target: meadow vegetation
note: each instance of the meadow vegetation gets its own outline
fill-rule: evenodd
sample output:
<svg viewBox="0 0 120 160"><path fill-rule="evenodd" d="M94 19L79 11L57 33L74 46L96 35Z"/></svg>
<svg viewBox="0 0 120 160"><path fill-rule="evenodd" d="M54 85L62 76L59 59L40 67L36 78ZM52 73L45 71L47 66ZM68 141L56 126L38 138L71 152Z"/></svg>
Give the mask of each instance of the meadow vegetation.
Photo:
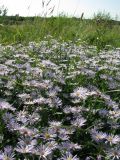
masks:
<svg viewBox="0 0 120 160"><path fill-rule="evenodd" d="M97 13L92 20L79 19L74 17L70 18L63 16L46 18L40 17L20 17L17 15L9 18L2 10L0 20L0 95L0 160L120 160L120 47L120 22L111 20L110 14Z"/></svg>
<svg viewBox="0 0 120 160"><path fill-rule="evenodd" d="M0 23L4 25L0 25L0 43L4 44L17 43L22 43L26 44L31 41L35 41L38 42L44 38L45 36L50 35L53 37L62 41L66 41L71 40L74 42L78 39L81 39L81 41L86 43L90 45L94 45L98 46L98 50L100 48L105 48L105 45L110 45L115 47L119 47L120 45L120 22L118 21L112 20L109 14L102 13L98 13L92 18L94 19L84 19L76 18L74 17L70 18L64 15L61 15L57 17L44 18L38 17L20 17L17 15L12 17L2 16L0 18Z"/></svg>

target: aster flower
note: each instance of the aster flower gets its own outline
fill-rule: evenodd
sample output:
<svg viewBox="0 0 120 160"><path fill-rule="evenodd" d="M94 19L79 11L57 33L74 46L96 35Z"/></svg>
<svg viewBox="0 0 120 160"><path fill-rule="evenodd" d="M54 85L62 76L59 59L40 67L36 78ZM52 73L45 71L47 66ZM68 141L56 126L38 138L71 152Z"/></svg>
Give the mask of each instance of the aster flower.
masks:
<svg viewBox="0 0 120 160"><path fill-rule="evenodd" d="M69 136L64 133L61 133L57 136L63 141L69 140Z"/></svg>
<svg viewBox="0 0 120 160"><path fill-rule="evenodd" d="M76 143L74 143L70 141L65 141L67 142L62 142L60 146L59 145L59 149L62 151L60 152L65 151L71 151L74 150L72 151L76 150L80 150L81 149L81 145L80 145Z"/></svg>
<svg viewBox="0 0 120 160"><path fill-rule="evenodd" d="M4 149L4 151L0 153L0 160L15 160L15 155L13 151L13 148L10 146L6 146Z"/></svg>
<svg viewBox="0 0 120 160"><path fill-rule="evenodd" d="M28 117L28 123L31 124L29 125L34 124L41 121L41 117L40 116L37 112L36 110L35 112L32 113L34 114L29 114ZM39 109L40 109L40 108L39 107Z"/></svg>
<svg viewBox="0 0 120 160"><path fill-rule="evenodd" d="M119 120L120 114L120 109L116 108L118 109L110 110L108 114L110 118L115 119L116 118L117 119L118 118Z"/></svg>
<svg viewBox="0 0 120 160"><path fill-rule="evenodd" d="M82 117L79 118L78 116L78 118L72 121L71 122L72 125L76 127L81 127L85 125L86 120Z"/></svg>
<svg viewBox="0 0 120 160"><path fill-rule="evenodd" d="M17 96L23 100L24 101L31 98L30 94L22 93L24 94L18 94Z"/></svg>
<svg viewBox="0 0 120 160"><path fill-rule="evenodd" d="M34 151L34 146L32 145L27 145L23 143L20 143L16 146L15 151L16 151L20 153L24 153L22 154L29 153L33 153Z"/></svg>
<svg viewBox="0 0 120 160"><path fill-rule="evenodd" d="M43 97L39 98L33 100L33 104L46 104L47 103L47 99Z"/></svg>
<svg viewBox="0 0 120 160"><path fill-rule="evenodd" d="M20 125L20 124L15 121L15 119L11 119L6 125L9 130L12 131L17 131L19 129Z"/></svg>
<svg viewBox="0 0 120 160"><path fill-rule="evenodd" d="M59 159L57 160L79 160L79 158L77 158L77 155L73 156L70 152L68 152Z"/></svg>
<svg viewBox="0 0 120 160"><path fill-rule="evenodd" d="M6 112L3 117L3 119L6 124L10 121L14 119L15 121L14 116L12 113L8 113Z"/></svg>
<svg viewBox="0 0 120 160"><path fill-rule="evenodd" d="M57 108L62 106L62 100L58 97L52 97L48 99L48 104L51 108L56 107Z"/></svg>
<svg viewBox="0 0 120 160"><path fill-rule="evenodd" d="M117 148L111 148L106 151L107 157L112 160L119 160L120 158L120 149L116 147Z"/></svg>
<svg viewBox="0 0 120 160"><path fill-rule="evenodd" d="M7 102L3 100L0 100L0 109L3 109L1 110L5 109L13 111L17 110L13 107Z"/></svg>
<svg viewBox="0 0 120 160"><path fill-rule="evenodd" d="M58 144L56 141L50 141L46 143L47 146L53 150L57 149L59 145Z"/></svg>
<svg viewBox="0 0 120 160"><path fill-rule="evenodd" d="M59 130L59 134L63 134L70 135L74 133L75 131L75 129L71 128L60 128Z"/></svg>
<svg viewBox="0 0 120 160"><path fill-rule="evenodd" d="M40 146L35 149L35 154L40 156L40 158L47 159L47 156L51 154L52 153L52 149L48 146L47 145L43 145L41 144Z"/></svg>
<svg viewBox="0 0 120 160"><path fill-rule="evenodd" d="M120 136L111 134L110 134L106 136L106 143L110 143L110 145L115 144L116 144L120 143Z"/></svg>
<svg viewBox="0 0 120 160"><path fill-rule="evenodd" d="M24 145L29 145L33 146L33 147L37 145L37 140L35 138L29 137L20 137L22 138L18 138L18 144L21 145L26 146Z"/></svg>
<svg viewBox="0 0 120 160"><path fill-rule="evenodd" d="M52 140L53 142L54 138L58 137L57 136L56 131L54 128L48 128L47 130L47 128L42 131L44 132L40 134L40 137L44 139L45 140L49 141Z"/></svg>
<svg viewBox="0 0 120 160"><path fill-rule="evenodd" d="M50 89L47 93L48 96L51 97L56 97L57 93L58 92L54 89Z"/></svg>
<svg viewBox="0 0 120 160"><path fill-rule="evenodd" d="M38 131L36 128L30 129L24 126L22 126L18 128L18 132L19 131L21 135L33 137L38 137L39 136Z"/></svg>
<svg viewBox="0 0 120 160"><path fill-rule="evenodd" d="M18 130L18 129L20 126L17 122L14 116L12 115L14 114L9 113L5 113L3 117L3 119L7 127L10 131L13 131Z"/></svg>
<svg viewBox="0 0 120 160"><path fill-rule="evenodd" d="M97 142L101 142L101 141L105 140L105 139L107 135L106 133L95 131L97 130L93 129L91 131L91 136L93 140Z"/></svg>
<svg viewBox="0 0 120 160"><path fill-rule="evenodd" d="M28 113L27 112L23 110L24 111L19 111L16 115L17 118L15 119L18 121L24 123L22 124L27 124L28 122Z"/></svg>
<svg viewBox="0 0 120 160"><path fill-rule="evenodd" d="M79 87L75 89L73 93L71 93L71 97L74 98L80 99L84 100L88 97L89 93L88 89L81 87Z"/></svg>
<svg viewBox="0 0 120 160"><path fill-rule="evenodd" d="M53 100L53 104L57 107L63 106L62 105L62 101L59 97L55 97Z"/></svg>
<svg viewBox="0 0 120 160"><path fill-rule="evenodd" d="M65 112L63 113L70 114L68 113L78 114L82 111L82 107L76 107L66 106L63 111Z"/></svg>
<svg viewBox="0 0 120 160"><path fill-rule="evenodd" d="M37 144L37 140L30 137L22 137L17 140L19 140L15 149L16 152L17 150L17 152L25 154L26 153L33 153L34 155L34 150Z"/></svg>
<svg viewBox="0 0 120 160"><path fill-rule="evenodd" d="M62 122L56 121L51 121L50 123L49 121L50 127L55 128L60 128L62 124Z"/></svg>

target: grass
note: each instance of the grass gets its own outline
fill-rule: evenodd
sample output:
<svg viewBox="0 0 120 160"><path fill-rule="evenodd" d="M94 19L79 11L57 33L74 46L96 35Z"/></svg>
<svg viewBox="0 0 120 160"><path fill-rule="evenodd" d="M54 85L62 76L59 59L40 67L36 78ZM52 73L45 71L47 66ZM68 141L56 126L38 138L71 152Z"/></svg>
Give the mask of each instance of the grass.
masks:
<svg viewBox="0 0 120 160"><path fill-rule="evenodd" d="M82 20L78 18L69 18L65 16L53 17L48 18L32 17L25 18L21 17L17 17L17 18L13 17L9 17L5 16L3 20L1 16L0 18L0 22L6 23L3 25L5 26L0 26L0 43L4 44L17 43L21 43L26 44L30 41L34 41L38 42L48 35L50 35L54 38L55 38L59 39L63 41L67 41L72 40L74 43L77 39L81 39L82 42L85 42L90 45L94 45L98 46L98 50L105 47L106 45L110 45L116 47L120 47L120 24L119 22L107 19L104 20L104 22L102 18L98 23L97 19L86 20L84 19Z"/></svg>

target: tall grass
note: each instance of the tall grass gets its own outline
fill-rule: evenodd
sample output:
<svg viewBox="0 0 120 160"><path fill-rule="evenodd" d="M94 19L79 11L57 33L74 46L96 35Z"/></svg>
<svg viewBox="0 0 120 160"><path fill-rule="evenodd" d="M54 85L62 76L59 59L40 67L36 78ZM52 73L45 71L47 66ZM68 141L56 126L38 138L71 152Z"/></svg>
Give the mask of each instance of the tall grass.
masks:
<svg viewBox="0 0 120 160"><path fill-rule="evenodd" d="M30 41L36 41L36 42L40 41L45 37L48 35L52 36L63 41L68 41L70 40L74 42L77 40L75 39L81 39L81 41L86 43L90 45L94 45L97 46L98 51L101 49L106 47L106 45L110 45L116 47L120 47L120 22L116 21L113 21L109 13L101 12L98 13L94 15L93 19L85 19L77 18L73 17L71 18L63 14L61 14L57 17L53 17L52 14L54 11L54 6L49 6L51 2L52 1L46 1L46 2L43 0L42 3L43 11L41 15L41 18L40 16L32 17L20 17L17 15L14 17L1 16L0 19L0 23L4 23L4 26L0 26L0 43L4 44L15 43L22 43L26 44Z"/></svg>

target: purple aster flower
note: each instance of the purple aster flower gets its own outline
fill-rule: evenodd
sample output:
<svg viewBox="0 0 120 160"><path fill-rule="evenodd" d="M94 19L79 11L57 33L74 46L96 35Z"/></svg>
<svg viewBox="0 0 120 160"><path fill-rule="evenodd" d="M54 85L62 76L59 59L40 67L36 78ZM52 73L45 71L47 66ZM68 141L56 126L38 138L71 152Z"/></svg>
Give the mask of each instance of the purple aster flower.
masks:
<svg viewBox="0 0 120 160"><path fill-rule="evenodd" d="M71 122L72 125L76 127L81 127L85 125L86 120L82 117L79 118L78 116L78 118L72 121Z"/></svg>
<svg viewBox="0 0 120 160"><path fill-rule="evenodd" d="M51 147L47 146L48 145L43 145L41 144L40 146L35 149L35 154L40 156L40 158L48 159L47 158L47 156L51 154L52 152L52 151Z"/></svg>
<svg viewBox="0 0 120 160"><path fill-rule="evenodd" d="M79 158L77 158L77 155L73 156L70 152L68 152L59 159L57 160L79 160Z"/></svg>
<svg viewBox="0 0 120 160"><path fill-rule="evenodd" d="M1 110L6 109L13 111L17 110L16 109L12 107L9 103L3 100L0 100L0 109L3 109Z"/></svg>
<svg viewBox="0 0 120 160"><path fill-rule="evenodd" d="M84 100L88 97L89 93L88 89L81 87L79 87L75 89L73 93L71 93L71 97L79 99L83 99Z"/></svg>
<svg viewBox="0 0 120 160"><path fill-rule="evenodd" d="M110 143L110 145L115 144L116 144L120 143L120 136L111 134L110 134L106 136L106 141L107 139L106 143Z"/></svg>
<svg viewBox="0 0 120 160"><path fill-rule="evenodd" d="M7 146L3 149L5 150L1 152L0 155L0 160L15 160L15 157L14 159L15 155L13 151L13 148L11 146Z"/></svg>
<svg viewBox="0 0 120 160"><path fill-rule="evenodd" d="M99 142L105 140L105 139L107 135L106 133L96 131L95 129L92 129L91 134L92 139L97 142Z"/></svg>
<svg viewBox="0 0 120 160"><path fill-rule="evenodd" d="M114 148L111 148L106 151L107 156L109 159L116 160L120 160L120 148L116 148L118 147Z"/></svg>

